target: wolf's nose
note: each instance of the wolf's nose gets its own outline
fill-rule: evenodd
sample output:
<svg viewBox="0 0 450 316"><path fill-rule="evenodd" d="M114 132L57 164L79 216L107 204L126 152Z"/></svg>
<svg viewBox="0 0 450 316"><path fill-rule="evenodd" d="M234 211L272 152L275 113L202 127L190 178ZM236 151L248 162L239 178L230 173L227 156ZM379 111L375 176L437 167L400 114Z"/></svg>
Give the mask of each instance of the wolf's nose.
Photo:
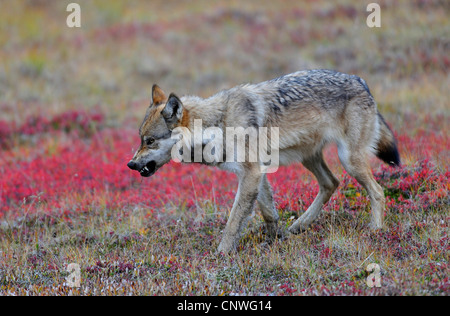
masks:
<svg viewBox="0 0 450 316"><path fill-rule="evenodd" d="M133 170L137 170L137 163L135 163L132 159L127 165L129 168Z"/></svg>

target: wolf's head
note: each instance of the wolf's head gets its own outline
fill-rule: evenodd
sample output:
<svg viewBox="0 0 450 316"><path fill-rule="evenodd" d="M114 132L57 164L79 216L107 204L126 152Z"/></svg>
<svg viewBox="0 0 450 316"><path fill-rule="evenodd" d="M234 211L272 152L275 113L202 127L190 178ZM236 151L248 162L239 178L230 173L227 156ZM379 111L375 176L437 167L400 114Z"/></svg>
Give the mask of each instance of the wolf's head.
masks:
<svg viewBox="0 0 450 316"><path fill-rule="evenodd" d="M172 131L179 126L183 117L183 106L181 100L174 94L170 94L168 99L159 86L153 84L152 93L152 97L151 104L147 111L143 122L139 130L141 140L141 144L139 148L136 152L133 158L127 165L130 169L138 171L142 177L151 177L158 169L171 160L171 151L177 140L172 138Z"/></svg>

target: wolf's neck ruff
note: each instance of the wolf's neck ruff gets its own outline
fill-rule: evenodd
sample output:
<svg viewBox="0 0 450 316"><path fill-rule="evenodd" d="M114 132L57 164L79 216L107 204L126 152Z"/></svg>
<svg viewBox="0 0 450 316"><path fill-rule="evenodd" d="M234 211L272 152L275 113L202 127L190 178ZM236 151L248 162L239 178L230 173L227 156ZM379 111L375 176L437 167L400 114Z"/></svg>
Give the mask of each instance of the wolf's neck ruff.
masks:
<svg viewBox="0 0 450 316"><path fill-rule="evenodd" d="M216 166L220 166L224 163L256 163L260 165L261 173L274 172L278 169L279 163L279 132L277 127L272 127L269 129L265 127L226 127L224 130L216 126L204 128L202 119L195 119L193 129L182 126L177 127L173 131L172 138L177 141L172 150L171 155L173 160L177 162L196 162Z"/></svg>

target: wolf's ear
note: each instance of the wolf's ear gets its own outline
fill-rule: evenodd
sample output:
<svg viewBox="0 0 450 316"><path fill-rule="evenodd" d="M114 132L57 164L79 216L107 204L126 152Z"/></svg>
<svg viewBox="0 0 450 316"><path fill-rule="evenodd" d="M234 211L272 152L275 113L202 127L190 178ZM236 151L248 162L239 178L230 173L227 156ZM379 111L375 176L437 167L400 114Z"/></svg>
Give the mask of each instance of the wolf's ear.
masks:
<svg viewBox="0 0 450 316"><path fill-rule="evenodd" d="M165 106L161 113L167 124L170 130L174 129L181 120L183 115L183 106L181 101L175 94L171 93Z"/></svg>
<svg viewBox="0 0 450 316"><path fill-rule="evenodd" d="M159 105L163 103L167 100L167 98L163 90L156 84L154 84L152 88L152 96L151 105L155 105L155 106Z"/></svg>

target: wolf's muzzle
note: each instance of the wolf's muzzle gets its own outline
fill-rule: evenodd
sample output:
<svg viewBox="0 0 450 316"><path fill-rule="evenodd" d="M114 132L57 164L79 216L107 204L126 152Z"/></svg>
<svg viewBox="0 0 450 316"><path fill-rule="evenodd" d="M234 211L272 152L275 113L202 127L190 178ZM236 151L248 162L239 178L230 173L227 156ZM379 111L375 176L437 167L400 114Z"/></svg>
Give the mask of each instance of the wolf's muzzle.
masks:
<svg viewBox="0 0 450 316"><path fill-rule="evenodd" d="M140 167L136 162L132 161L130 161L127 165L130 169L139 171L140 175L143 177L149 177L155 173L156 171L156 163L155 161L151 161L145 165L146 166Z"/></svg>
<svg viewBox="0 0 450 316"><path fill-rule="evenodd" d="M132 160L126 165L132 170L137 170L138 168L138 164Z"/></svg>

